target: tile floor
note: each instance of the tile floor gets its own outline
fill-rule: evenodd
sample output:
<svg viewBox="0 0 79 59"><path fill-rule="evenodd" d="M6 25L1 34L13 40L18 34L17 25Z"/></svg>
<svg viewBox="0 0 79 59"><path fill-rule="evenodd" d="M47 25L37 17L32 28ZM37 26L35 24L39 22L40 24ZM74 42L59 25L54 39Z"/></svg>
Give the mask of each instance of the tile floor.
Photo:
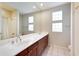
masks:
<svg viewBox="0 0 79 59"><path fill-rule="evenodd" d="M43 53L42 56L70 56L69 52L70 52L68 48L64 47L57 46L55 45L54 47L50 46L47 47Z"/></svg>

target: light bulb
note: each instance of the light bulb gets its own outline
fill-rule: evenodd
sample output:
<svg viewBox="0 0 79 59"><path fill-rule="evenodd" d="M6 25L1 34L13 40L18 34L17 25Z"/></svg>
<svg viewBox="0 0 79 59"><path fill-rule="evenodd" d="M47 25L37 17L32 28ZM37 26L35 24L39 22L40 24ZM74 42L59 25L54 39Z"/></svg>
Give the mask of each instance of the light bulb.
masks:
<svg viewBox="0 0 79 59"><path fill-rule="evenodd" d="M43 6L43 3L41 3L40 6Z"/></svg>

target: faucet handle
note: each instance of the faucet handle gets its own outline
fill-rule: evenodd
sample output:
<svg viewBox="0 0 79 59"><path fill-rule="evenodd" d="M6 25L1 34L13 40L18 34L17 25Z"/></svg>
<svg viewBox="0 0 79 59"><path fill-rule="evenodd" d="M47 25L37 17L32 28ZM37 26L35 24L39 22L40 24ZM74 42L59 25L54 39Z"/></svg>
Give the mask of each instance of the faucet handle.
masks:
<svg viewBox="0 0 79 59"><path fill-rule="evenodd" d="M14 44L15 43L12 39L11 43Z"/></svg>

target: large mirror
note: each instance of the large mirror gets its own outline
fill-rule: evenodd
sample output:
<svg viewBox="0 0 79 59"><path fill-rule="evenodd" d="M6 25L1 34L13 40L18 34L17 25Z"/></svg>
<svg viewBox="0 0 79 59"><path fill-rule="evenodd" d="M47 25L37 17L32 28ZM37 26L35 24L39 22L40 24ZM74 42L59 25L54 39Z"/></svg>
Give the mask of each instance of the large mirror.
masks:
<svg viewBox="0 0 79 59"><path fill-rule="evenodd" d="M2 40L12 38L17 36L26 35L34 32L34 16L31 15L27 16L29 15L24 16L23 14L19 12L20 11L15 8L11 7L12 6L8 4L10 3L0 3L0 40ZM21 2L21 4L22 4L22 3Z"/></svg>
<svg viewBox="0 0 79 59"><path fill-rule="evenodd" d="M19 28L18 30L19 23L18 25L19 21L19 17L18 19L19 16L19 13L14 9L11 8L7 6L7 8L5 4L0 4L0 40L2 40L12 38L17 36L18 34L18 32Z"/></svg>

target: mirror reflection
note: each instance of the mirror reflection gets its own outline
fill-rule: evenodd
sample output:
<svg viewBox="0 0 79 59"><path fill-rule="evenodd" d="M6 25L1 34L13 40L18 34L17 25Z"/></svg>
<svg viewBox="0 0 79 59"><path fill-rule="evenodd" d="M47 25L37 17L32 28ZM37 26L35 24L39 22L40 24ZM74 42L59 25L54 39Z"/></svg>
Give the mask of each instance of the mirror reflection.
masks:
<svg viewBox="0 0 79 59"><path fill-rule="evenodd" d="M18 18L18 14L16 10L11 8L12 7L7 6L4 4L0 4L0 40L11 38L16 37L17 33L17 28L18 22L17 24Z"/></svg>

